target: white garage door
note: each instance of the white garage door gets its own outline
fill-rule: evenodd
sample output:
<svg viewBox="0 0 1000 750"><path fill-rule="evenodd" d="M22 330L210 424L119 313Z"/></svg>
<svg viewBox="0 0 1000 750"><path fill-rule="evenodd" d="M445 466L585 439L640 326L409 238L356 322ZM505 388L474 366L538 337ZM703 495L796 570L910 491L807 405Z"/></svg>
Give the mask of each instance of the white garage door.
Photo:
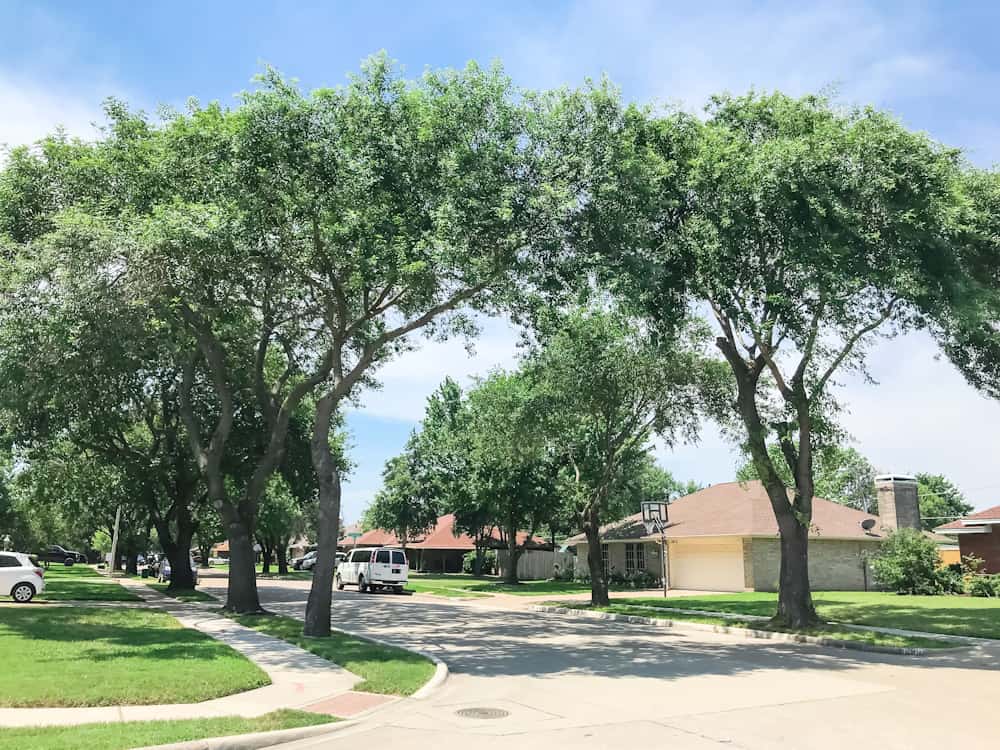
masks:
<svg viewBox="0 0 1000 750"><path fill-rule="evenodd" d="M670 561L669 581L672 588L699 590L724 591L743 591L744 585L742 545L738 539L733 542L705 543L680 541L670 546Z"/></svg>

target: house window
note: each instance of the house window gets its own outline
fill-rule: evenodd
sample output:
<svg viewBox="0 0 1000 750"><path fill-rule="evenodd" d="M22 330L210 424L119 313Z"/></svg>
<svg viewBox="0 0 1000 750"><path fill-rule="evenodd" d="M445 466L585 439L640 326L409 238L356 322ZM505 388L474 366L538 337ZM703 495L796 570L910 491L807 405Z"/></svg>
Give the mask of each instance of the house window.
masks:
<svg viewBox="0 0 1000 750"><path fill-rule="evenodd" d="M626 557L626 573L631 574L645 569L645 564L644 545L641 543L629 543L625 545Z"/></svg>
<svg viewBox="0 0 1000 750"><path fill-rule="evenodd" d="M607 544L601 544L601 552L603 573L606 579L609 575L609 549Z"/></svg>

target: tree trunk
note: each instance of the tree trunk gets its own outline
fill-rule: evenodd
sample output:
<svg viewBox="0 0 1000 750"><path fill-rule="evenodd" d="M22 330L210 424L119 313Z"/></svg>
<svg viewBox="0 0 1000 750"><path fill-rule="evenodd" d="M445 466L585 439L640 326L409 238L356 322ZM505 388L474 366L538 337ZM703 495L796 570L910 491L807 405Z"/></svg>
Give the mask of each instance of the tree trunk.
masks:
<svg viewBox="0 0 1000 750"><path fill-rule="evenodd" d="M245 522L240 516L238 510L228 502L222 506L222 514L230 549L227 599L224 610L240 614L255 614L264 612L260 604L256 583L255 556L251 534Z"/></svg>
<svg viewBox="0 0 1000 750"><path fill-rule="evenodd" d="M130 552L127 554L126 565L126 573L129 575L138 575L138 552Z"/></svg>
<svg viewBox="0 0 1000 750"><path fill-rule="evenodd" d="M199 567L202 568L206 568L210 567L211 546L198 545L199 553L201 560Z"/></svg>
<svg viewBox="0 0 1000 750"><path fill-rule="evenodd" d="M276 551L278 570L279 575L288 575L287 544L280 544Z"/></svg>
<svg viewBox="0 0 1000 750"><path fill-rule="evenodd" d="M319 514L316 563L313 569L313 575L305 614L304 635L314 637L329 637L331 629L332 592L341 500L341 484L339 470L332 452L329 437L333 417L337 404L333 393L327 393L317 404L311 446L311 456L319 487Z"/></svg>
<svg viewBox="0 0 1000 750"><path fill-rule="evenodd" d="M190 551L193 532L190 524L178 523L177 532L167 548L167 543L163 543L161 533L161 543L170 562L171 570L171 577L167 588L171 590L190 590L195 589L194 574L190 566Z"/></svg>
<svg viewBox="0 0 1000 750"><path fill-rule="evenodd" d="M605 575L602 554L602 545L598 525L588 522L585 526L584 530L588 545L587 559L591 580L591 605L597 607L609 606L608 583Z"/></svg>
<svg viewBox="0 0 1000 750"><path fill-rule="evenodd" d="M517 545L517 530L516 529L508 529L508 563L504 575L504 582L508 584L519 584L519 579L517 570L519 559L524 550Z"/></svg>
<svg viewBox="0 0 1000 750"><path fill-rule="evenodd" d="M789 512L789 517L779 524L781 530L780 539L781 557L780 564L778 610L772 621L783 626L794 628L807 628L815 625L820 621L813 604L808 573L808 530Z"/></svg>
<svg viewBox="0 0 1000 750"><path fill-rule="evenodd" d="M272 547L268 544L262 544L262 574L270 574L270 568L272 557Z"/></svg>
<svg viewBox="0 0 1000 750"><path fill-rule="evenodd" d="M195 589L194 574L190 567L190 551L194 530L186 500L182 498L178 500L176 533L172 532L169 524L159 513L154 514L154 526L157 531L160 544L170 563L171 573L168 590L191 590Z"/></svg>

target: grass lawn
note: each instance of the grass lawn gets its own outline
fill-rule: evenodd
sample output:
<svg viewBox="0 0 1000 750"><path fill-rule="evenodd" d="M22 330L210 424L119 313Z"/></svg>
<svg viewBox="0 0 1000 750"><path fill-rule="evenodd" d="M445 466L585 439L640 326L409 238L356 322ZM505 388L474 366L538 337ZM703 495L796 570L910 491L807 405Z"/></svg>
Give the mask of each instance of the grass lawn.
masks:
<svg viewBox="0 0 1000 750"><path fill-rule="evenodd" d="M169 591L168 588L169 584L152 581L146 584L160 593L185 602L200 602L219 603L216 598L202 591L197 590Z"/></svg>
<svg viewBox="0 0 1000 750"><path fill-rule="evenodd" d="M17 748L21 750L116 750L186 741L205 738L303 727L337 721L335 717L303 711L280 710L255 718L227 717L186 720L145 721L23 728L0 728L0 747Z"/></svg>
<svg viewBox="0 0 1000 750"><path fill-rule="evenodd" d="M364 678L354 689L380 694L409 695L421 688L434 674L436 665L429 659L405 650L381 645L336 631L328 638L307 638L302 635L303 622L293 618L275 615L246 615L233 617L239 623L294 644L336 664Z"/></svg>
<svg viewBox="0 0 1000 750"><path fill-rule="evenodd" d="M176 619L161 611L133 608L105 608L12 606L3 608L0 623L0 707L134 705L192 702L223 696L269 684L267 674L230 647L195 630L184 628Z"/></svg>
<svg viewBox="0 0 1000 750"><path fill-rule="evenodd" d="M833 625L804 629L776 628L765 621L747 620L699 615L690 615L667 611L661 613L642 607L630 606L628 602L644 602L648 600L632 600L613 600L609 607L593 608L599 611L619 614L693 622L739 628L744 628L789 633L865 643L869 645L905 648L917 648L934 649L954 647L955 643L927 638L903 636L866 631L859 631ZM593 609L589 603L566 602L546 602L546 604L562 606L573 609Z"/></svg>
<svg viewBox="0 0 1000 750"><path fill-rule="evenodd" d="M881 592L822 592L812 594L820 617L833 622L904 629L948 635L993 638L1000 639L1000 600L958 596L912 596ZM732 613L771 616L775 613L777 596L773 593L747 592L664 599L660 598L639 598L616 601L640 603L649 606L662 606Z"/></svg>
<svg viewBox="0 0 1000 750"><path fill-rule="evenodd" d="M464 574L428 574L410 573L407 589L415 592L454 597L465 596L481 596L497 593L502 593L520 596L547 596L572 594L591 591L590 584L567 581L544 580L526 581L513 585L504 583L501 579L493 577L479 578ZM620 590L613 586L610 590Z"/></svg>
<svg viewBox="0 0 1000 750"><path fill-rule="evenodd" d="M37 597L35 601L63 601L68 600L91 601L139 601L138 597L112 580L100 574L92 566L76 565L69 567L52 565L44 574L46 586L45 592Z"/></svg>
<svg viewBox="0 0 1000 750"><path fill-rule="evenodd" d="M262 573L262 564L257 562L255 569L259 578L285 580L306 580L311 579L312 575L311 571L294 570L289 566L288 574L282 575L277 574L277 564L272 564L270 573L266 574ZM229 564L212 565L210 570L229 571Z"/></svg>

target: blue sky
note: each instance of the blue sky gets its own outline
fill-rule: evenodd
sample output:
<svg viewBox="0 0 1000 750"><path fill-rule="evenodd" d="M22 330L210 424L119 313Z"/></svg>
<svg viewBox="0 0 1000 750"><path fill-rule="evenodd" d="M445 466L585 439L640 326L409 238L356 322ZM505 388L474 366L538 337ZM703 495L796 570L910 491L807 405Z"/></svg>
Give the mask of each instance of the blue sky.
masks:
<svg viewBox="0 0 1000 750"><path fill-rule="evenodd" d="M179 106L189 97L230 102L265 62L311 87L338 84L367 55L384 48L414 76L427 66L460 66L469 60L501 60L517 83L530 88L579 83L586 77L608 73L630 98L673 102L697 111L713 91L779 88L796 94L834 86L844 101L876 104L946 143L965 148L974 162L986 166L1000 160L1000 55L995 50L1000 4L966 2L911 3L643 2L453 2L313 3L243 2L87 3L0 1L0 142L29 142L61 123L74 134L89 135L103 98L112 94L149 110L162 103ZM872 354L872 369L881 386L846 377L839 394L851 408L843 420L860 448L882 470L943 472L956 479L978 506L1000 503L1000 478L992 469L1000 449L1000 406L975 395L921 334L878 345ZM423 399L447 373L462 379L514 361L514 333L503 321L487 321L473 357L457 342L430 345L383 370L384 388L364 396L362 406L348 414L356 469L345 491L345 519L354 521L377 488L382 462L399 449L422 410ZM713 483L731 479L736 456L709 425L698 445L659 450L660 461L681 478Z"/></svg>

